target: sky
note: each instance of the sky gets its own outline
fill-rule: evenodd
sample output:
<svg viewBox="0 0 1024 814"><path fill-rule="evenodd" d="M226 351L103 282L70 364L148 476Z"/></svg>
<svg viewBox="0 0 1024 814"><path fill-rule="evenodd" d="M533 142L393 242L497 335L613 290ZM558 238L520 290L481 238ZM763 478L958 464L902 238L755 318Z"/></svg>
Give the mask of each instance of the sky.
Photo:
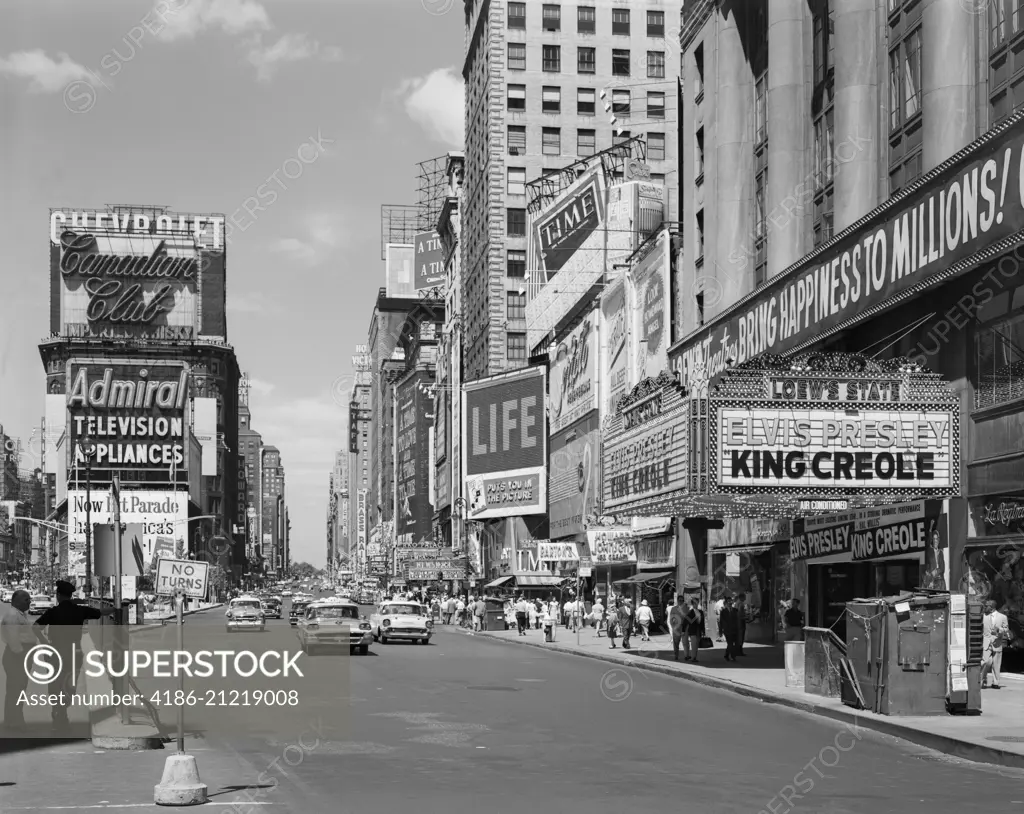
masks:
<svg viewBox="0 0 1024 814"><path fill-rule="evenodd" d="M463 148L462 7L453 0L164 0L3 0L4 25L0 29L0 229L0 426L27 445L44 412L45 379L37 345L48 333L48 209L82 211L119 203L160 205L182 212L237 214L227 249L227 331L242 370L250 375L253 427L282 454L292 531L292 560L324 565L328 481L335 450L347 445L347 398L354 345L365 342L376 291L385 283L380 246L380 205L416 203L416 163ZM278 194L274 201L247 215L243 204L265 183ZM36 466L28 454L21 466Z"/></svg>

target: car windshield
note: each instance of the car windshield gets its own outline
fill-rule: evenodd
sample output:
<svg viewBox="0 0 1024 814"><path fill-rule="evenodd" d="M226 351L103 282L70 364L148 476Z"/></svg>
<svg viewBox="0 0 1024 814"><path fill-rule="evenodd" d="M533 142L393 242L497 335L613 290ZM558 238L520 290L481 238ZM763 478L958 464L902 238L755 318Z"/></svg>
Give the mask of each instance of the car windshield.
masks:
<svg viewBox="0 0 1024 814"><path fill-rule="evenodd" d="M49 601L49 597L45 595L36 595L32 597L31 601L36 602L45 602Z"/></svg>
<svg viewBox="0 0 1024 814"><path fill-rule="evenodd" d="M323 607L315 609L312 616L321 619L340 619L344 618L353 619L358 619L358 608L352 607L335 606L333 607Z"/></svg>
<svg viewBox="0 0 1024 814"><path fill-rule="evenodd" d="M410 604L400 604L398 605L391 605L386 608L386 612L395 615L423 615L424 611L423 606Z"/></svg>
<svg viewBox="0 0 1024 814"><path fill-rule="evenodd" d="M259 609L261 604L257 601L237 601L232 604L232 609Z"/></svg>

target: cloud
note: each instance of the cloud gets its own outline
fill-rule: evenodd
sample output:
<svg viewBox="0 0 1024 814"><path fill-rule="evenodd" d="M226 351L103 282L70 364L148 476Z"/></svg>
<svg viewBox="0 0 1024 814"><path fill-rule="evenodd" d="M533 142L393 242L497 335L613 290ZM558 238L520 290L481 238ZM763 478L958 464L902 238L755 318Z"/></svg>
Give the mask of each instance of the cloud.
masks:
<svg viewBox="0 0 1024 814"><path fill-rule="evenodd" d="M50 93L63 91L73 80L87 78L91 75L85 67L75 62L65 53L57 53L57 60L52 59L42 50L14 52L5 58L0 58L0 73L30 79L29 90L39 93Z"/></svg>
<svg viewBox="0 0 1024 814"><path fill-rule="evenodd" d="M398 90L407 115L424 129L428 135L449 146L462 148L464 141L465 114L464 109L464 83L457 71L452 68L437 69L426 76L404 81Z"/></svg>
<svg viewBox="0 0 1024 814"><path fill-rule="evenodd" d="M243 37L240 45L244 49L246 62L256 68L259 81L269 81L282 65L314 59L329 62L338 62L342 56L341 49L335 46L326 46L302 33L285 33L271 43L265 39L275 28L263 4L254 0L173 0L168 10L162 13L157 11L167 3L157 3L154 10L165 23L157 36L167 42L194 39L201 34L217 32L234 37Z"/></svg>
<svg viewBox="0 0 1024 814"><path fill-rule="evenodd" d="M303 237L290 236L277 239L270 244L271 250L288 255L298 261L309 265L313 265L331 254L330 250L344 243L348 235L342 216L328 212L318 212L303 220L305 233Z"/></svg>
<svg viewBox="0 0 1024 814"><path fill-rule="evenodd" d="M271 26L268 15L262 4L253 0L173 0L170 4L157 2L153 10L166 24L159 29L158 38L168 41L194 38L201 33L218 30L226 34L235 36L256 31L268 31ZM160 8L168 6L167 12L160 13Z"/></svg>
<svg viewBox="0 0 1024 814"><path fill-rule="evenodd" d="M269 81L281 65L315 58L328 62L339 62L342 57L341 49L333 46L322 46L319 42L309 39L305 34L285 34L274 45L265 46L261 37L256 38L249 47L248 60L257 70L257 76L262 81Z"/></svg>
<svg viewBox="0 0 1024 814"><path fill-rule="evenodd" d="M271 244L271 250L277 252L288 255L297 260L307 263L311 263L315 261L317 254L316 249L309 243L294 237L287 237L275 240Z"/></svg>

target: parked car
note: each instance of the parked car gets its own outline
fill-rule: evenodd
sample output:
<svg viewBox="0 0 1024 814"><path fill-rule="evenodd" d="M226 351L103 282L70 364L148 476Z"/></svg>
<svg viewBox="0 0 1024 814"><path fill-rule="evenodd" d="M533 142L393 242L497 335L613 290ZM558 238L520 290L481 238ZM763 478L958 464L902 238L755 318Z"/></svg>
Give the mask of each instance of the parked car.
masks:
<svg viewBox="0 0 1024 814"><path fill-rule="evenodd" d="M34 615L40 615L47 610L54 607L55 603L52 597L46 595L39 594L31 596L31 603L28 613Z"/></svg>
<svg viewBox="0 0 1024 814"><path fill-rule="evenodd" d="M239 630L265 630L265 616L259 599L254 596L243 596L231 600L225 614L227 632L233 632Z"/></svg>
<svg viewBox="0 0 1024 814"><path fill-rule="evenodd" d="M427 608L417 603L404 601L387 601L381 603L371 616L370 623L375 639L386 645L390 640L400 640L419 641L423 644L428 644L433 632L433 621Z"/></svg>
<svg viewBox="0 0 1024 814"><path fill-rule="evenodd" d="M303 651L308 655L313 655L320 647L349 647L352 652L358 651L361 655L367 655L372 638L371 624L364 617L360 617L358 606L351 602L343 600L330 600L311 603L297 623L297 630Z"/></svg>

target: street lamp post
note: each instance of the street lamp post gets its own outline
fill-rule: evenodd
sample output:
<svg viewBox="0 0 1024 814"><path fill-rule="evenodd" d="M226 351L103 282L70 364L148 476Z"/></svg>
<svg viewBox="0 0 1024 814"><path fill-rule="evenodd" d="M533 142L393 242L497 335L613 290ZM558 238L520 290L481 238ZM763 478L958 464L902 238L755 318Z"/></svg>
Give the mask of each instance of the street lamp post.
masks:
<svg viewBox="0 0 1024 814"><path fill-rule="evenodd" d="M92 597L92 580L93 576L92 561L92 535L91 512L91 463L96 451L96 445L87 434L80 440L79 449L85 460L86 476L86 518L85 539L86 543L85 554L85 580L84 593L87 598Z"/></svg>

